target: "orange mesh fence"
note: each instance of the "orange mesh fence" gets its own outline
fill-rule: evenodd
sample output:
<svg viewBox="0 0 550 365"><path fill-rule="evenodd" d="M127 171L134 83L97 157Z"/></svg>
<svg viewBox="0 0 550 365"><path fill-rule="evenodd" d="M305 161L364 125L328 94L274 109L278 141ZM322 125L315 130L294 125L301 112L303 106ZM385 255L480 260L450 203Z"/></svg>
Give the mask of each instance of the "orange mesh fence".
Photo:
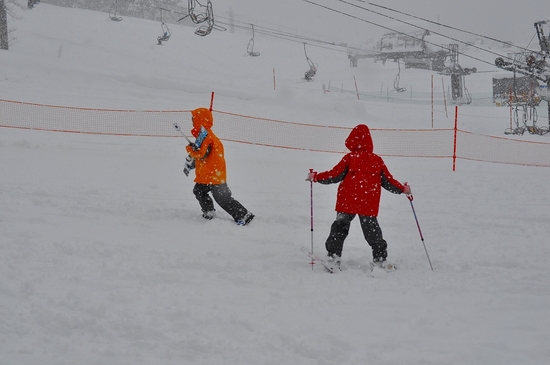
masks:
<svg viewBox="0 0 550 365"><path fill-rule="evenodd" d="M546 167L550 167L550 144L547 143L513 140L505 138L490 136L476 134L459 130L457 138L457 158L480 161L511 164Z"/></svg>
<svg viewBox="0 0 550 365"><path fill-rule="evenodd" d="M133 136L151 136L182 137L173 124L177 122L188 136L191 128L191 118L190 111L149 111L94 109L55 106L0 100L0 127L8 127L52 131ZM346 152L344 142L351 129L346 127L324 126L266 119L240 115L219 111L213 111L215 120L215 132L222 140L266 146L304 150L340 153ZM542 143L522 141L476 134L458 130L457 139L456 158L479 161L512 164L550 167L550 143ZM376 153L384 156L442 158L453 158L454 150L454 129L371 129Z"/></svg>
<svg viewBox="0 0 550 365"><path fill-rule="evenodd" d="M216 111L215 116L216 122L215 126L217 135L226 140L278 147L316 151L342 153L346 151L344 143L352 128L344 127L324 126L264 119ZM420 157L453 157L453 130L447 129L410 130L402 129L370 129L374 141L375 151L379 154L385 156Z"/></svg>
<svg viewBox="0 0 550 365"><path fill-rule="evenodd" d="M145 111L123 110L93 109L55 106L0 100L0 126L40 130L100 134L146 136L174 136L179 134L173 127L173 122L182 122L182 120L190 120L190 114L186 115L184 111Z"/></svg>

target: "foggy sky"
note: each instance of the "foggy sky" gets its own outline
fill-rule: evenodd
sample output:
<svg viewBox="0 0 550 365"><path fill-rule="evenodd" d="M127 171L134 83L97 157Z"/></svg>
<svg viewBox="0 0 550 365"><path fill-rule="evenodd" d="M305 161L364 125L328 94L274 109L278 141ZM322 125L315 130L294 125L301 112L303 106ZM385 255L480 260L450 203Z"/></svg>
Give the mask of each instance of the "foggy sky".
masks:
<svg viewBox="0 0 550 365"><path fill-rule="evenodd" d="M438 27L429 23L415 20L408 16L369 5L369 2L387 7L405 13L502 41L511 41L524 46L532 42L538 50L538 43L534 26L535 21L550 20L550 0L412 0L345 0L348 2L408 22L414 21L432 30L467 41L474 41L477 36L454 31L444 27ZM369 39L377 39L389 30L336 12L310 4L302 0L285 0L269 1L247 0L212 0L214 12L217 16L227 19L229 8L233 11L236 20L272 28L283 28L287 31L295 31L301 34L315 35L345 41L356 41L363 42ZM335 0L311 0L311 1L357 17L382 26L392 27L400 22L381 16Z"/></svg>

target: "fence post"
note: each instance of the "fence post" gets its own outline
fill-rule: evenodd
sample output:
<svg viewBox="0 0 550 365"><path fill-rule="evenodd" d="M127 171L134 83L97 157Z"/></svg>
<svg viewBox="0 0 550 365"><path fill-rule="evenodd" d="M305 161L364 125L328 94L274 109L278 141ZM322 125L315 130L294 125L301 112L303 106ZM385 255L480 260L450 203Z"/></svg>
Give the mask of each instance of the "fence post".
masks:
<svg viewBox="0 0 550 365"><path fill-rule="evenodd" d="M456 157L457 145L458 119L458 106L455 106L455 114L454 133L454 141L453 146L454 144L453 157L453 171L456 171Z"/></svg>
<svg viewBox="0 0 550 365"><path fill-rule="evenodd" d="M512 122L512 108L513 110L512 105L512 88L510 88L510 131L513 131Z"/></svg>
<svg viewBox="0 0 550 365"><path fill-rule="evenodd" d="M434 81L434 77L435 76L431 75L431 118L432 130L434 127Z"/></svg>
<svg viewBox="0 0 550 365"><path fill-rule="evenodd" d="M442 89L444 101L445 112L446 114L446 118L448 118L448 113L447 109L446 96L444 88L444 80L442 76Z"/></svg>

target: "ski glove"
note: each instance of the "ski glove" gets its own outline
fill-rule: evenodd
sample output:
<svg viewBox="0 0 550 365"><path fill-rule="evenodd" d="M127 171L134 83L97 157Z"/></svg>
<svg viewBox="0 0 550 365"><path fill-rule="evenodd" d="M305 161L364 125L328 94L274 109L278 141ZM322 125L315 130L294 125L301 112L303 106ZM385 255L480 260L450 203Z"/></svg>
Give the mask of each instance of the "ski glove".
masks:
<svg viewBox="0 0 550 365"><path fill-rule="evenodd" d="M410 195L412 194L411 189L411 188L406 181L404 184L404 188L403 193L407 194L405 195Z"/></svg>
<svg viewBox="0 0 550 365"><path fill-rule="evenodd" d="M306 181L317 182L317 172L313 171L311 172L309 172L306 179L305 179Z"/></svg>

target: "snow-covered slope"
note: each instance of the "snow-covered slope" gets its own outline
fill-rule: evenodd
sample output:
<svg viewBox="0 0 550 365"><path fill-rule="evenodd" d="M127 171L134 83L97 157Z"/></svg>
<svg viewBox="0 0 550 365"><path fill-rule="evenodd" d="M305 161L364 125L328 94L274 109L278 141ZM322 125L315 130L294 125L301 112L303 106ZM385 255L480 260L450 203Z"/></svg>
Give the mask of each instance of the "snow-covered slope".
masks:
<svg viewBox="0 0 550 365"><path fill-rule="evenodd" d="M184 143L178 138L122 137L0 129L0 362L7 364L457 364L547 364L550 359L548 344L550 295L548 229L549 218L548 169L459 161L457 172L451 172L451 160L390 158L385 159L395 178L411 183L420 227L435 270L431 272L408 199L384 192L379 220L389 245L389 258L400 267L396 272L368 277L364 271L372 257L357 222L353 222L343 253L344 271L332 276L311 265L299 248L311 248L310 186L304 179L308 169L327 170L339 160L339 155L225 143L229 184L235 197L257 215L248 227L237 227L221 209L213 221L204 221L192 192L193 181L183 175ZM156 46L160 23L127 18L117 24L106 20L106 14L40 4L15 23L17 40L8 52L0 52L0 99L94 108L176 110L208 106L211 91L216 91L215 109L269 118L348 127L360 123L389 128L429 128L430 106L380 101L357 101L353 93L322 92L322 83L354 90L354 76L361 91L376 91L392 85L398 66L361 60L357 69L350 68L346 53L310 48L307 54L320 65L316 81L304 84L300 79L307 68L302 44L259 37L256 41L257 58L244 56L250 34L215 32L205 38L194 36L192 27L174 27L170 41ZM321 256L332 219L336 186L314 185L314 251ZM502 108L463 106L461 120L468 129L500 135L507 126ZM406 70L401 72L401 84L416 91L430 92L430 71ZM490 74L472 75L471 89L490 92ZM453 124L440 107L435 121L439 128ZM273 91L273 68L278 82Z"/></svg>

